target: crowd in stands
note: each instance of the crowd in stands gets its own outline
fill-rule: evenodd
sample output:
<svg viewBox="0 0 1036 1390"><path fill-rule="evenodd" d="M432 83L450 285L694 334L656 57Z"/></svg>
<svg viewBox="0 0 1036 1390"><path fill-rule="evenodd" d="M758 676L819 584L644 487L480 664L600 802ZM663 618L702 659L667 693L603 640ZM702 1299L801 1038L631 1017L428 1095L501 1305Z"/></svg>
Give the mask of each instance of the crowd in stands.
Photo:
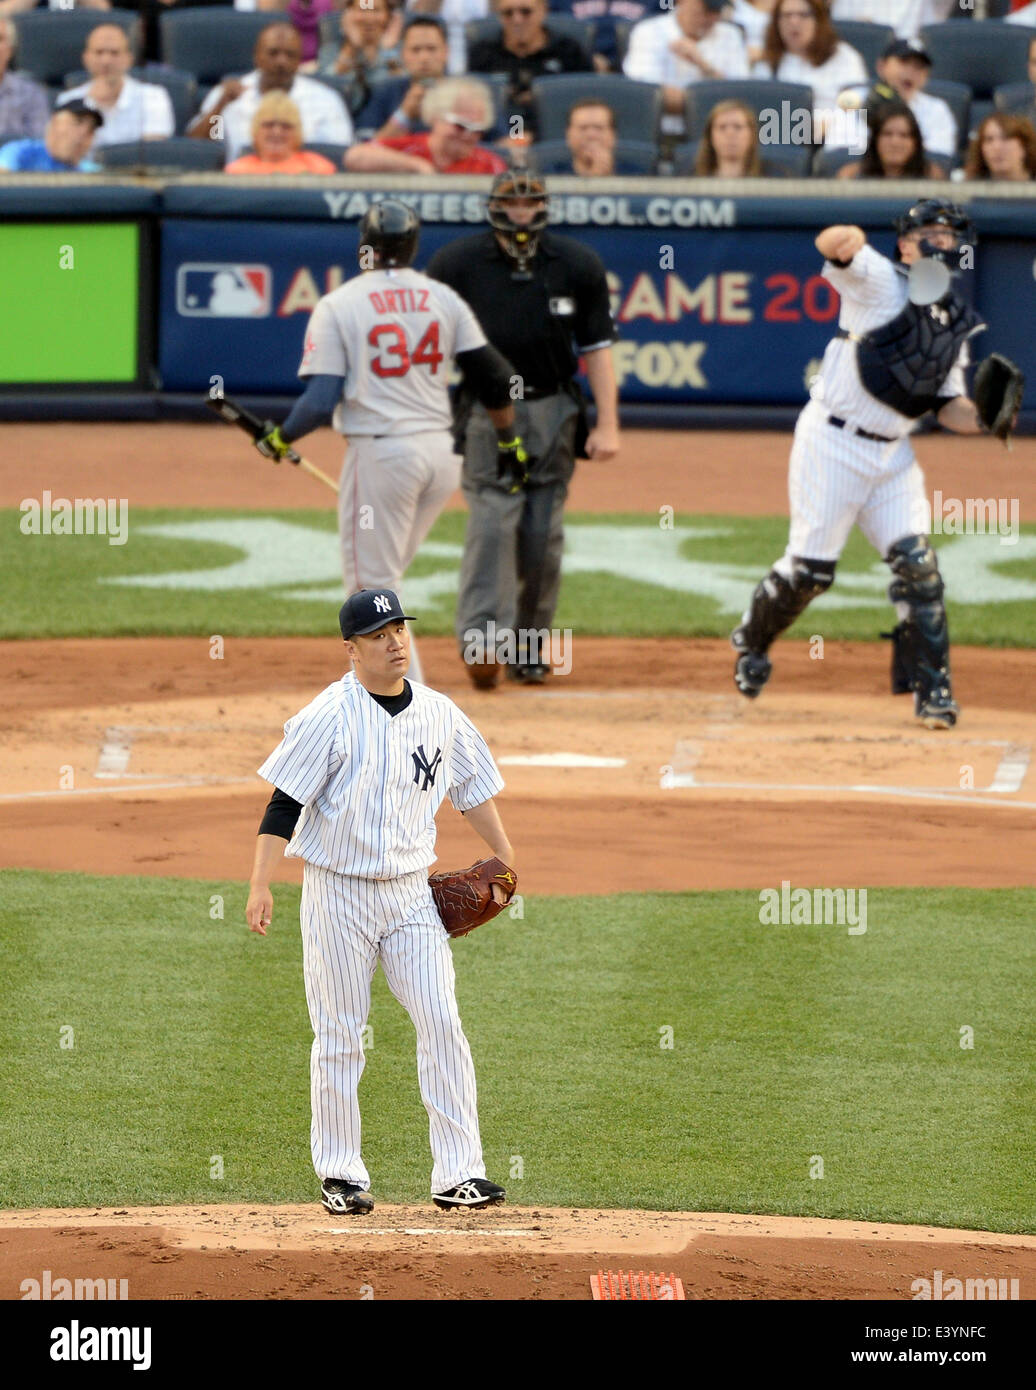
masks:
<svg viewBox="0 0 1036 1390"><path fill-rule="evenodd" d="M721 178L798 176L1029 181L1036 179L1036 0L975 0L968 8L949 0L555 0L445 0L243 0L202 8L186 0L75 0L0 0L0 171L91 172L117 165L213 170L232 175L368 173L493 174L517 158L550 173L593 178L666 174Z"/></svg>

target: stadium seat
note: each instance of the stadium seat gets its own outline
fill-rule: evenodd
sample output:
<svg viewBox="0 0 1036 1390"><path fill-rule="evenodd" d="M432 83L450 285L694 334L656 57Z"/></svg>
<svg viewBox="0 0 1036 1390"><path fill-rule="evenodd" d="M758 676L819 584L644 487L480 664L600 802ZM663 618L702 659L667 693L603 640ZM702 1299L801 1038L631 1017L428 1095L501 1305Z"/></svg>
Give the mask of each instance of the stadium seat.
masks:
<svg viewBox="0 0 1036 1390"><path fill-rule="evenodd" d="M162 86L169 92L174 112L176 134L182 134L198 109L198 86L192 74L165 67L149 66L131 68L131 75L139 81ZM68 74L65 79L65 88L76 87L89 81L89 75L84 69Z"/></svg>
<svg viewBox="0 0 1036 1390"><path fill-rule="evenodd" d="M1030 81L1007 84L997 87L993 94L996 109L1003 112L1023 114L1036 105L1036 88Z"/></svg>
<svg viewBox="0 0 1036 1390"><path fill-rule="evenodd" d="M894 29L888 25L858 21L836 21L836 27L839 38L858 51L865 62L869 73L876 77L876 63L887 45L896 37Z"/></svg>
<svg viewBox="0 0 1036 1390"><path fill-rule="evenodd" d="M997 109L993 100L976 100L971 103L970 111L969 136L973 136L987 116L994 113Z"/></svg>
<svg viewBox="0 0 1036 1390"><path fill-rule="evenodd" d="M813 147L808 145L770 145L759 148L763 177L777 177L806 178L812 173ZM673 175L678 176L694 176L696 160L701 143L701 139L676 146L673 156Z"/></svg>
<svg viewBox="0 0 1036 1390"><path fill-rule="evenodd" d="M136 141L101 147L95 151L95 158L107 168L155 167L167 170L184 169L194 171L222 171L224 163L224 146L222 142L184 137L176 137L168 140Z"/></svg>
<svg viewBox="0 0 1036 1390"><path fill-rule="evenodd" d="M756 112L771 109L782 112L782 103L788 103L789 112L804 110L813 111L813 94L810 86L769 79L720 79L693 83L687 88L685 111L686 133L688 140L698 139L703 134L708 115L714 105L723 100L741 100Z"/></svg>
<svg viewBox="0 0 1036 1390"><path fill-rule="evenodd" d="M856 162L861 158L860 154L843 147L825 147L817 151L813 164L814 176L820 178L833 178L844 165Z"/></svg>
<svg viewBox="0 0 1036 1390"><path fill-rule="evenodd" d="M592 59L594 36L594 26L592 22L579 20L570 15L550 12L546 15L545 26L548 32L573 39L581 45L588 59ZM494 17L470 22L464 26L465 41L469 52L472 45L481 41L499 38L501 31L500 21Z"/></svg>
<svg viewBox="0 0 1036 1390"><path fill-rule="evenodd" d="M949 105L957 125L959 148L966 144L971 120L972 94L970 89L962 83L942 80L932 80L927 83L924 89L925 93L941 98Z"/></svg>
<svg viewBox="0 0 1036 1390"><path fill-rule="evenodd" d="M215 85L230 73L247 73L253 69L253 53L259 32L270 24L280 21L290 23L289 14L275 11L245 12L222 6L206 6L165 12L159 17L162 61L177 69L192 73L199 84Z"/></svg>
<svg viewBox="0 0 1036 1390"><path fill-rule="evenodd" d="M132 46L139 36L139 16L132 11L115 8L110 10L80 9L65 11L42 9L31 10L14 15L18 33L18 65L20 70L43 83L63 87L66 74L82 67L82 56L88 34L99 24L117 24L127 32Z"/></svg>
<svg viewBox="0 0 1036 1390"><path fill-rule="evenodd" d="M805 178L811 176L813 160L813 147L808 145L780 144L760 146L760 153L764 174L774 177Z"/></svg>
<svg viewBox="0 0 1036 1390"><path fill-rule="evenodd" d="M1032 34L1027 26L1010 25L993 20L963 24L956 20L924 26L920 36L933 60L932 78L964 83L978 100L991 100L995 86L1026 80L1027 74L1027 53Z"/></svg>
<svg viewBox="0 0 1036 1390"><path fill-rule="evenodd" d="M536 143L530 150L531 161L542 174L571 174L571 154L565 141L556 139ZM617 140L615 147L615 160L636 167L636 173L649 176L655 173L659 155L657 146L651 143Z"/></svg>
<svg viewBox="0 0 1036 1390"><path fill-rule="evenodd" d="M335 91L341 98L343 103L352 116L358 115L359 108L354 112L350 103L357 98L350 91L351 82L348 76L342 75L315 72L309 75L314 80L319 82Z"/></svg>
<svg viewBox="0 0 1036 1390"><path fill-rule="evenodd" d="M337 144L321 142L311 142L304 145L304 149L323 156L331 161L338 169L342 168L343 157L348 146Z"/></svg>
<svg viewBox="0 0 1036 1390"><path fill-rule="evenodd" d="M564 139L569 109L576 101L586 98L598 99L613 111L618 138L652 145L657 141L662 104L661 88L655 84L641 82L616 74L585 74L546 76L533 81L532 88L539 136L545 141Z"/></svg>
<svg viewBox="0 0 1036 1390"><path fill-rule="evenodd" d="M341 43L342 38L340 28L340 23L342 11L339 7L321 16L319 23L319 44L332 42Z"/></svg>

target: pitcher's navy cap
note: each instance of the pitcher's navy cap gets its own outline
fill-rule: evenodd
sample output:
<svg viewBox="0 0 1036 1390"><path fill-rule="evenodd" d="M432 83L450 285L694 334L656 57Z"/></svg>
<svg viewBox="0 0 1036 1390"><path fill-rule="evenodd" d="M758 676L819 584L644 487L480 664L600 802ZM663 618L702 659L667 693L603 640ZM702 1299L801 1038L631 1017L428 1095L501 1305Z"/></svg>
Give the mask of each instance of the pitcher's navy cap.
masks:
<svg viewBox="0 0 1036 1390"><path fill-rule="evenodd" d="M405 620L413 621L412 616L403 613L400 601L396 593L388 589L378 590L364 589L350 596L340 609L339 620L343 638L348 640L355 636L369 634L390 623Z"/></svg>

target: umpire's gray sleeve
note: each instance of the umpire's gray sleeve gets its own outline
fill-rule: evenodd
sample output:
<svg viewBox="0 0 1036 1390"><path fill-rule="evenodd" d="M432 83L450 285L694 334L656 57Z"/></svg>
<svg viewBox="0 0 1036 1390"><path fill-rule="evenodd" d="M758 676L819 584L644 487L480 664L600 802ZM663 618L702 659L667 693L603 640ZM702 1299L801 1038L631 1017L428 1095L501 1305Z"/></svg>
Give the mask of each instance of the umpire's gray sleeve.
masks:
<svg viewBox="0 0 1036 1390"><path fill-rule="evenodd" d="M480 347L456 354L456 360L464 372L465 380L483 406L489 409L499 409L511 403L510 389L513 370L510 363L495 347L488 343Z"/></svg>

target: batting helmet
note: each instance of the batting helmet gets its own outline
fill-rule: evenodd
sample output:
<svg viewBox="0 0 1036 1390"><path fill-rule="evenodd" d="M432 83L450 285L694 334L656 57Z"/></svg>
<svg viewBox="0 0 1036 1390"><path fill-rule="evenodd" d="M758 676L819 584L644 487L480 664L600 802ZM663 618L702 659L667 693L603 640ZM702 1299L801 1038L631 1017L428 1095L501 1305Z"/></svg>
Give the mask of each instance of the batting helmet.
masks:
<svg viewBox="0 0 1036 1390"><path fill-rule="evenodd" d="M493 229L505 239L509 255L520 261L530 260L535 254L539 233L547 226L549 199L544 179L540 174L527 168L514 168L498 174L493 181L488 202L488 219ZM509 204L520 200L532 200L540 204L529 223L520 225L511 220L508 209Z"/></svg>
<svg viewBox="0 0 1036 1390"><path fill-rule="evenodd" d="M941 226L950 228L958 234L958 244L967 243L974 244L976 240L976 230L966 212L956 204L936 198L928 198L920 201L912 206L895 221L895 229L899 237L925 226Z"/></svg>
<svg viewBox="0 0 1036 1390"><path fill-rule="evenodd" d="M364 247L371 248L376 268L406 267L411 264L417 253L420 225L417 215L410 207L396 200L385 200L372 206L362 218L359 229L359 257L362 266Z"/></svg>

